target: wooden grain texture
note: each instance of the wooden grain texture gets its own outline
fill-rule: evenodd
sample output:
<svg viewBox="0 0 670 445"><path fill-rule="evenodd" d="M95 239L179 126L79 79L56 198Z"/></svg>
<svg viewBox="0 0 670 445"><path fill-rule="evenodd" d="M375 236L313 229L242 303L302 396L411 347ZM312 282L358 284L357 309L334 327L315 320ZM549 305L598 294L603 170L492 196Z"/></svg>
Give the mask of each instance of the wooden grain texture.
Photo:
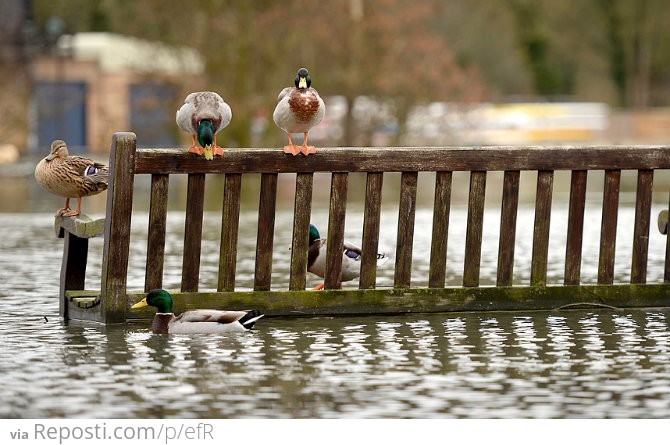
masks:
<svg viewBox="0 0 670 445"><path fill-rule="evenodd" d="M81 215L70 217L65 217L58 215L54 217L54 225L55 233L58 238L63 238L66 231L80 238L89 238L101 236L104 234L105 226L105 218L99 218L95 220L84 214L79 214Z"/></svg>
<svg viewBox="0 0 670 445"><path fill-rule="evenodd" d="M185 225L183 257L181 287L182 291L197 291L199 279L201 248L204 205L205 174L188 174L188 180Z"/></svg>
<svg viewBox="0 0 670 445"><path fill-rule="evenodd" d="M429 273L429 287L434 288L441 288L445 286L449 222L452 181L452 171L436 171L433 211L433 221Z"/></svg>
<svg viewBox="0 0 670 445"><path fill-rule="evenodd" d="M552 197L553 182L554 172L550 170L543 170L538 172L535 211L531 268L531 276L530 281L532 286L541 286L546 285L547 275L550 224Z"/></svg>
<svg viewBox="0 0 670 445"><path fill-rule="evenodd" d="M162 287L166 231L169 175L159 174L151 176L151 188L149 218L148 228L147 251L145 282L145 292Z"/></svg>
<svg viewBox="0 0 670 445"><path fill-rule="evenodd" d="M107 192L105 233L104 240L101 279L101 321L108 323L124 323L126 318L126 290L131 222L135 165L136 137L134 133L126 132L114 133L110 149L109 176L109 184Z"/></svg>
<svg viewBox="0 0 670 445"><path fill-rule="evenodd" d="M313 173L298 173L296 176L296 188L294 206L294 217L289 287L290 290L304 290L306 285L306 278L308 257L309 239L309 228L311 216L311 212L313 185Z"/></svg>
<svg viewBox="0 0 670 445"><path fill-rule="evenodd" d="M259 203L258 229L257 236L254 287L255 290L269 290L271 286L272 258L274 234L277 187L278 174L270 173L263 173L261 176L261 183Z"/></svg>
<svg viewBox="0 0 670 445"><path fill-rule="evenodd" d="M646 282L647 267L649 240L649 234L651 223L651 212L653 180L653 170L638 170L638 176L636 198L633 242L632 253L631 276L631 283L638 284Z"/></svg>
<svg viewBox="0 0 670 445"><path fill-rule="evenodd" d="M220 291L233 291L235 287L238 236L239 226L241 185L242 174L229 173L225 175L224 184L222 215L219 264L217 288Z"/></svg>
<svg viewBox="0 0 670 445"><path fill-rule="evenodd" d="M670 219L667 217L670 216L670 201L668 205L668 210L666 213L665 223L666 245L665 257L664 280L666 283L670 282ZM659 215L659 218L663 219L662 215Z"/></svg>
<svg viewBox="0 0 670 445"><path fill-rule="evenodd" d="M399 205L399 211L397 233L394 284L394 288L409 288L411 283L411 273L416 204L418 172L402 172Z"/></svg>
<svg viewBox="0 0 670 445"><path fill-rule="evenodd" d="M516 170L510 170L504 172L499 241L497 273L496 282L497 286L511 286L513 283L513 274L517 216L518 210L519 193L520 171Z"/></svg>
<svg viewBox="0 0 670 445"><path fill-rule="evenodd" d="M614 271L616 240L616 235L618 211L621 170L607 170L605 173L603 197L599 258L598 277L598 284L613 284Z"/></svg>
<svg viewBox="0 0 670 445"><path fill-rule="evenodd" d="M343 250L346 209L348 174L340 172L334 172L332 175L330 201L328 231L326 247L326 266L324 280L324 285L325 289L336 289L341 287L341 283L340 279L342 267Z"/></svg>
<svg viewBox="0 0 670 445"><path fill-rule="evenodd" d="M182 149L145 149L137 152L137 173L238 173L251 172L284 173L329 171L356 172L448 171L495 170L503 171L510 170L647 169L670 168L670 146L584 146L530 147L489 146L485 147L408 147L322 148L313 156L286 156L282 150L274 148L228 150L225 155L210 161L186 152Z"/></svg>
<svg viewBox="0 0 670 445"><path fill-rule="evenodd" d="M364 212L361 264L361 269L359 283L359 289L370 289L375 288L376 283L377 261L377 257L379 242L380 222L380 218L382 195L383 173L379 172L368 172L366 180L366 192Z"/></svg>
<svg viewBox="0 0 670 445"><path fill-rule="evenodd" d="M59 308L59 316L66 320L68 319L68 303L66 297L66 292L70 290L81 290L85 289L85 280L87 264L88 250L88 238L81 238L74 235L67 231L64 234L63 254L60 277Z"/></svg>
<svg viewBox="0 0 670 445"><path fill-rule="evenodd" d="M482 236L483 232L483 222L485 199L486 175L486 171L472 171L470 175L470 181L465 249L464 263L463 286L468 287L479 287Z"/></svg>
<svg viewBox="0 0 670 445"><path fill-rule="evenodd" d="M566 248L564 282L565 285L576 285L580 283L581 277L581 266L584 218L587 178L587 170L574 170L571 175L571 182L567 228Z"/></svg>

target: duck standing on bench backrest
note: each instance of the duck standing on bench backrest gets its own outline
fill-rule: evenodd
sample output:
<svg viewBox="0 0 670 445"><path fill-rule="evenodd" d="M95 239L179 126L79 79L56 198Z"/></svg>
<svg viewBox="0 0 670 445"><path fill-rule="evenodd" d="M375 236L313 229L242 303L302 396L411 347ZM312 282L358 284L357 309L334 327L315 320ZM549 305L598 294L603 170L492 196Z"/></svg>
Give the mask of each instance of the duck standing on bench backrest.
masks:
<svg viewBox="0 0 670 445"><path fill-rule="evenodd" d="M318 229L312 224L310 224L309 236L308 259L308 271L322 278L325 276L326 260L326 238L321 238ZM350 281L360 276L360 261L362 252L361 248L344 240L343 247L343 254L340 281ZM387 258L385 253L377 253L377 261ZM323 290L324 284L322 283L313 288L313 290Z"/></svg>
<svg viewBox="0 0 670 445"><path fill-rule="evenodd" d="M285 153L296 155L301 152L306 156L316 152L315 146L307 146L308 134L309 130L321 122L325 113L325 104L315 89L311 87L311 79L307 69L300 68L294 81L296 87L286 87L278 94L278 102L273 114L273 119L277 126L287 133L289 143L283 149ZM302 146L294 145L291 138L291 133L304 133L304 138Z"/></svg>
<svg viewBox="0 0 670 445"><path fill-rule="evenodd" d="M78 216L81 212L81 198L97 194L107 189L109 172L107 166L87 158L69 155L66 143L61 140L54 140L51 145L50 153L36 165L34 174L37 182L42 188L51 193L66 198L66 202L64 207L56 211L55 216ZM76 210L69 209L69 198L77 198L78 205Z"/></svg>
<svg viewBox="0 0 670 445"><path fill-rule="evenodd" d="M229 105L224 101L220 95L214 92L194 92L189 94L176 114L176 122L180 129L192 135L192 145L188 148L189 152L204 155L207 160L212 160L214 155L223 156L223 149L216 144L216 134L228 125L232 118L232 111Z"/></svg>

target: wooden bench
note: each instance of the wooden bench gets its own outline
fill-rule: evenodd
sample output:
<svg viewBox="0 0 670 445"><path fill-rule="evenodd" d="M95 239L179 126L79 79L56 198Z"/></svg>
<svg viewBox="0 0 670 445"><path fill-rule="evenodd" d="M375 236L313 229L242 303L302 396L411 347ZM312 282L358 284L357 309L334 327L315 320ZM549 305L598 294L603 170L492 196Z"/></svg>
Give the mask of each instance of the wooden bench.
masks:
<svg viewBox="0 0 670 445"><path fill-rule="evenodd" d="M288 316L326 314L330 315L478 310L521 310L550 309L578 304L594 304L621 307L668 306L670 292L670 240L665 247L664 281L647 284L646 279L654 170L670 168L670 147L501 147L379 148L321 148L316 155L292 157L277 149L227 149L224 156L208 162L181 149L137 149L134 133L115 133L110 150L110 181L107 198L100 290L82 290L86 264L85 246L66 236L62 273L61 316L112 323L151 318L154 310L128 311L149 289L162 287L165 252L168 186L171 174L188 174L183 263L180 290L174 292L176 313L191 308L259 309L270 315ZM305 291L308 241L314 173L318 171L332 173L330 197L325 291ZM342 289L338 280L341 265L348 180L350 172L363 172L367 175L363 226L361 272L358 289ZM225 175L217 291L198 292L204 204L205 176L210 174ZM296 173L295 204L288 290L270 290L278 173ZM253 291L235 291L242 174L261 173ZM436 172L428 287L410 286L418 172ZM382 184L385 172L401 172L398 214L393 287L376 288L376 254L379 241ZM448 235L453 171L470 171L469 193L462 286L445 286ZM144 289L127 290L127 281L134 180L136 175L151 175L151 191ZM571 181L563 285L547 285L549 234L554 171L571 170ZM537 183L530 277L530 285L513 285L516 225L520 171L537 171ZM587 173L594 170L605 171L597 284L584 284L580 281ZM479 286L486 179L489 171L504 171L496 286ZM621 170L638 170L630 283L614 284L614 263Z"/></svg>

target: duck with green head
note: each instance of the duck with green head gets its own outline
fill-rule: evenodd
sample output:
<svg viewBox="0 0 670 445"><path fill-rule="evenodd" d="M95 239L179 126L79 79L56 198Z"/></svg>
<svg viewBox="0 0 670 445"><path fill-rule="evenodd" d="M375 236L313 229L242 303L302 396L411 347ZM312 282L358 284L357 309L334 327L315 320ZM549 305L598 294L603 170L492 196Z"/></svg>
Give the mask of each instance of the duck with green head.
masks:
<svg viewBox="0 0 670 445"><path fill-rule="evenodd" d="M220 95L214 92L195 92L189 94L176 114L176 120L178 127L190 134L192 138L192 145L188 148L189 152L205 156L206 160L212 160L214 156L223 156L223 149L216 144L216 134L230 123L233 115L230 106L224 101Z"/></svg>
<svg viewBox="0 0 670 445"><path fill-rule="evenodd" d="M264 316L258 310L246 311L230 311L199 309L187 311L177 316L173 313L173 301L171 296L165 289L154 289L148 293L144 299L135 304L130 308L135 309L150 306L156 307L157 311L152 322L152 332L163 334L203 334L233 332L244 332L250 330L254 325L256 321Z"/></svg>
<svg viewBox="0 0 670 445"><path fill-rule="evenodd" d="M310 224L309 236L308 259L308 271L322 278L325 276L326 260L326 238L321 238L319 231L313 224ZM343 252L341 273L339 281L350 281L360 276L360 261L362 252L361 248L345 240L343 244ZM385 253L377 253L377 261L387 258ZM312 289L317 290L323 289L324 284L322 283Z"/></svg>

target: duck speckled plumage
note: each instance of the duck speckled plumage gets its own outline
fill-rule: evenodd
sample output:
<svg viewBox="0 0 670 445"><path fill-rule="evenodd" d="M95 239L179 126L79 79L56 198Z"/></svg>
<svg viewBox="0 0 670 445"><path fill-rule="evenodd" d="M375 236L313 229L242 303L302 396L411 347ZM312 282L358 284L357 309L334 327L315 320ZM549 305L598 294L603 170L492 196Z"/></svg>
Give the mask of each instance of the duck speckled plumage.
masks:
<svg viewBox="0 0 670 445"><path fill-rule="evenodd" d="M321 122L325 114L325 104L315 89L311 87L311 79L307 69L301 67L295 79L295 87L286 87L279 94L277 104L273 114L273 119L277 126L287 133L289 143L283 149L285 153L296 155L301 152L306 156L312 153L316 153L316 147L307 145L309 130ZM302 146L294 145L291 138L291 133L304 133L304 140Z"/></svg>
<svg viewBox="0 0 670 445"><path fill-rule="evenodd" d="M81 198L97 194L107 189L108 183L108 167L90 159L78 156L70 156L65 142L61 140L54 140L51 145L50 154L43 159L37 164L34 174L37 182L42 188L51 193L66 198L66 202L64 207L56 211L56 215L69 216L79 215L81 211ZM78 203L76 211L69 208L69 198L77 198Z"/></svg>
<svg viewBox="0 0 670 445"><path fill-rule="evenodd" d="M152 323L152 332L160 334L206 334L230 332L244 332L250 330L254 325L256 321L264 316L258 311L229 311L198 309L185 312L177 316L173 312L173 301L171 295L164 289L154 289L148 293L145 298L131 307L133 309L148 306L156 307L157 311Z"/></svg>
<svg viewBox="0 0 670 445"><path fill-rule="evenodd" d="M308 255L308 271L324 279L326 264L326 238L321 238L317 228L310 223ZM343 246L343 252L340 281L350 281L360 276L360 261L362 253L362 249L354 244L344 241ZM382 260L386 258L385 253L377 253L377 261ZM323 282L312 289L319 290L323 288Z"/></svg>
<svg viewBox="0 0 670 445"><path fill-rule="evenodd" d="M224 101L220 95L214 92L192 92L186 98L184 103L176 113L176 124L184 131L192 135L192 144L187 151L201 155L205 154L205 159L212 160L214 155L223 156L223 149L216 144L216 134L230 123L232 116L232 111L229 105Z"/></svg>

